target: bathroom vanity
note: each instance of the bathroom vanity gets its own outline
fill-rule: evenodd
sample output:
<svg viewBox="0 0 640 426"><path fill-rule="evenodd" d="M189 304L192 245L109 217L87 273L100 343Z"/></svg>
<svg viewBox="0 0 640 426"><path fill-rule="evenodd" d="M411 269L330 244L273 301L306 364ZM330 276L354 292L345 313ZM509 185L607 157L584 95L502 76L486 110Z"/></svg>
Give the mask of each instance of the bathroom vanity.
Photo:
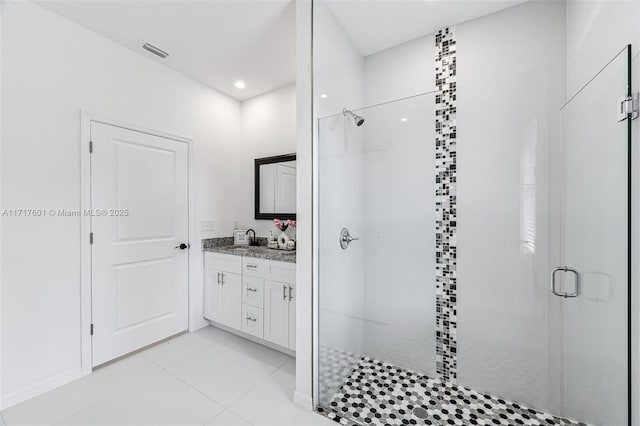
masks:
<svg viewBox="0 0 640 426"><path fill-rule="evenodd" d="M295 252L275 250L261 246L203 245L204 255L204 301L204 317L216 325L227 330L291 354L295 351Z"/></svg>

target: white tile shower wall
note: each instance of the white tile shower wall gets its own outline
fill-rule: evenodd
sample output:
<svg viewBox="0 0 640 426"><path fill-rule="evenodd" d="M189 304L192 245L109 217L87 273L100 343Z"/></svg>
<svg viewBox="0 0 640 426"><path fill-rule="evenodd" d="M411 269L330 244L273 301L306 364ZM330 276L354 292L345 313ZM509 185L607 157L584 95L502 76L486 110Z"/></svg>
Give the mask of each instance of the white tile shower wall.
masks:
<svg viewBox="0 0 640 426"><path fill-rule="evenodd" d="M549 53L545 52L551 39L563 40L563 11L542 1L537 6L535 2L456 26L466 38L473 38L476 34L484 40L489 34L493 34L491 42L476 43L462 47L465 57L460 60L469 65L463 71L462 85L465 91L457 93L464 103L465 112L476 114L486 106L502 105L491 100L491 90L501 93L513 92L513 102L530 92L526 86L512 76L526 75L522 73L534 71L537 63L563 63L563 43L554 42ZM492 196L500 198L509 185L499 182L505 167L513 167L514 209L502 213L516 222L496 234L488 232L480 247L472 246L473 235L483 232L487 218L492 230L500 228L500 221L482 214L491 205L483 206L479 198L466 206L464 213L471 214L467 207L478 206L476 220L463 229L467 235L459 244L465 244L464 253L478 253L480 257L491 257L492 251L501 253L512 250L504 245L506 241L520 241L521 203L524 201L518 188L521 183L521 164L527 163L522 152L531 152L529 140L550 137L546 133L538 137L538 131L559 132L558 123L550 123L551 111L541 111L538 120L529 120L519 128L519 124L510 125L509 121L492 127L499 137L489 145L476 145L473 141L458 148L469 162L475 159L479 168L468 169L468 175L463 189L469 193L485 193L493 188ZM373 104L435 89L433 62L435 46L433 34L400 45L366 57L365 58L365 105ZM506 321L499 321L496 330L486 332L498 335L506 330L500 348L491 348L480 341L481 346L493 354L510 348L509 339L515 335L515 342L526 341L529 333L537 344L529 356L517 344L511 351L521 358L505 364L517 378L518 370L531 364L536 375L546 381L547 375L556 375L539 356L546 353L546 346L555 344L547 334L547 317L540 323L534 313L525 316L515 315L516 321L510 330ZM534 266L541 278L546 267L546 255L542 249L546 246L545 234L546 231L545 217L546 199L544 193L539 194L535 215L538 218L537 252L535 263L523 256L523 262L506 266L523 283L522 290L529 288L524 282L531 279ZM471 176L481 176L487 173L483 165L504 160L510 163L504 166L492 168L499 186L492 187ZM557 100L564 89L562 81L533 96L542 105L549 100ZM496 382L504 378L495 370L498 367L497 361L491 363L485 377L477 364L478 373L483 379L478 381L479 384L495 385L492 376ZM549 14L555 17L549 21L550 35L538 38L533 27ZM367 297L372 297L364 305L374 304L376 274L367 275ZM486 277L481 282L499 288L507 283L508 277L497 274L498 279ZM500 394L505 394L517 386L524 391L527 388L517 379L505 379L506 385ZM540 176L536 191L543 192L545 164L539 164L538 176ZM368 144L376 126L369 118L365 124ZM475 303L477 300L490 300L493 297L483 291L478 295L479 298L474 302L468 296L464 302ZM502 36L509 31L519 35L512 44ZM486 267L497 268L503 263L485 259ZM378 332L366 334L365 342L375 341ZM473 262L471 269L463 269L463 273L471 273L482 266ZM543 145L536 144L538 157L546 155ZM511 50L520 49L512 53L522 55L525 60L512 60ZM513 359L513 353L505 353L500 360L507 361ZM489 117L496 119L505 115L493 110ZM478 313L470 312L466 323L474 321ZM473 129L479 129L474 121L466 134L473 135ZM518 244L512 257L518 257L521 249ZM499 84L501 76L512 77ZM519 31L520 23L530 22ZM468 385L463 374L461 384ZM556 68L558 75L562 75L562 68ZM530 118L530 111L521 114ZM434 292L435 283L431 283L431 291ZM366 265L373 264L365 257ZM546 304L548 301L539 300L538 303ZM476 140L477 138L470 136L467 139ZM497 203L496 209L504 207ZM487 82L486 88L480 82ZM521 141L513 145L513 140ZM493 32L490 27L497 26ZM539 78L553 79L549 76ZM469 347L465 346L459 352Z"/></svg>
<svg viewBox="0 0 640 426"><path fill-rule="evenodd" d="M271 230L275 236L279 233L270 220L254 220L254 159L277 155L296 153L296 92L295 83L245 101L242 103L241 122L242 133L237 163L236 172L237 177L233 183L236 190L234 201L235 218L242 229L253 228L258 236L267 236ZM287 231L291 236L295 235L295 231L291 229Z"/></svg>
<svg viewBox="0 0 640 426"><path fill-rule="evenodd" d="M363 229L363 164L360 152L363 139L361 128L357 128L340 114L344 107L355 108L363 104L362 88L363 58L324 2L318 0L314 5L314 104L316 117L338 114L334 117L320 120L318 137L319 191L319 245L320 249L319 270L321 284L319 288L320 320L320 345L329 349L361 354L363 349L363 309L365 284L363 270L363 245L355 243L347 250L342 250L337 242L341 227L348 227L354 235L358 235ZM332 377L341 371L320 371L322 377ZM325 365L319 368L332 369L331 365ZM325 94L327 98L321 98L319 94Z"/></svg>
<svg viewBox="0 0 640 426"><path fill-rule="evenodd" d="M195 220L216 219L216 235L229 235L233 218L225 201L233 197L234 190L227 182L240 134L240 104L235 101L37 6L30 2L2 2L2 35L2 208L79 208L80 108L101 116L194 137ZM80 268L79 259L80 223L76 218L3 218L2 253L2 385L2 399L27 394L56 377L67 377L80 369ZM192 317L193 324L202 319L201 302L193 304ZM192 265L193 281L202 284L201 267ZM194 294L203 294L194 287Z"/></svg>
<svg viewBox="0 0 640 426"><path fill-rule="evenodd" d="M364 273L366 285L365 304L365 354L401 367L415 370L431 375L435 375L435 250L435 182L433 174L435 154L434 149L435 129L433 121L435 104L434 95L431 94L364 110L362 114L366 119L363 129L365 135L364 160L365 227L361 235L364 248Z"/></svg>
<svg viewBox="0 0 640 426"><path fill-rule="evenodd" d="M433 172L435 165L434 94L363 110L366 121L364 128L367 153L365 157L365 206L366 214L365 280L367 284L365 306L366 318L373 320L365 324L365 353L373 357L434 376L435 371L435 190ZM364 62L364 93L365 105L373 105L431 91L435 88L434 69L434 36L429 35L365 57Z"/></svg>
<svg viewBox="0 0 640 426"><path fill-rule="evenodd" d="M365 105L371 105L415 95L421 93L430 92L436 90L435 81L432 77L434 73L434 64L435 50L434 35L431 34L365 57L364 68L364 93Z"/></svg>
<svg viewBox="0 0 640 426"><path fill-rule="evenodd" d="M458 383L476 389L559 414L558 360L549 356L558 336L553 332L557 319L558 302L552 299L548 290L547 274L548 268L547 216L549 197L546 177L549 166L546 160L559 145L560 125L558 112L564 101L564 5L560 2L530 2L457 26L458 64L458 272ZM526 241L522 238L524 218L535 218L535 234ZM535 167L535 181L526 180L531 167Z"/></svg>
<svg viewBox="0 0 640 426"><path fill-rule="evenodd" d="M364 101L363 80L363 57L324 1L316 1L314 5L314 92L315 116L322 117L340 112L344 107L353 109L362 106ZM320 98L323 93L327 98Z"/></svg>

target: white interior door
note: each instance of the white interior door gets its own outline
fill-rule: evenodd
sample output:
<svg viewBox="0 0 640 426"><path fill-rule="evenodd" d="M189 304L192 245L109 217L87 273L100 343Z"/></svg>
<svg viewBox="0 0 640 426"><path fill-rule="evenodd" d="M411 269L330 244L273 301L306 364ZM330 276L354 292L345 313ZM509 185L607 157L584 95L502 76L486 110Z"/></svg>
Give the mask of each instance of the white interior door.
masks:
<svg viewBox="0 0 640 426"><path fill-rule="evenodd" d="M94 213L91 222L93 235L92 256L92 322L94 326L92 362L94 366L98 365L180 332L188 329L188 251L178 246L188 241L188 148L186 143L96 122L91 122L93 150L91 157L91 206Z"/></svg>
<svg viewBox="0 0 640 426"><path fill-rule="evenodd" d="M275 212L291 213L296 211L296 181L297 177L296 172L296 168L285 165L279 164L276 167L276 193Z"/></svg>

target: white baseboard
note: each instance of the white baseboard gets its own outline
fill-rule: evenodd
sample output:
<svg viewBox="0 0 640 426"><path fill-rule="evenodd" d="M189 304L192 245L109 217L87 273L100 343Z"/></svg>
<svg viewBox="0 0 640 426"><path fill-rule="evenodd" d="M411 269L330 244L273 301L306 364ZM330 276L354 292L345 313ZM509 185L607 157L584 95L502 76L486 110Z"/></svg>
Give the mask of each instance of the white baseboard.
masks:
<svg viewBox="0 0 640 426"><path fill-rule="evenodd" d="M0 398L0 409L3 410L43 394L77 379L82 377L82 369L79 367L67 371L46 379L42 381L25 387Z"/></svg>
<svg viewBox="0 0 640 426"><path fill-rule="evenodd" d="M209 326L209 321L203 319L200 321L198 321L192 324L190 324L189 331L190 332L194 332L202 328Z"/></svg>
<svg viewBox="0 0 640 426"><path fill-rule="evenodd" d="M311 397L296 390L293 396L293 400L294 404L304 409L311 411L313 410L313 401Z"/></svg>
<svg viewBox="0 0 640 426"><path fill-rule="evenodd" d="M289 349L281 346L256 337L229 327L223 325L209 320L209 325L218 328L246 339L270 348L295 358L295 351Z"/></svg>

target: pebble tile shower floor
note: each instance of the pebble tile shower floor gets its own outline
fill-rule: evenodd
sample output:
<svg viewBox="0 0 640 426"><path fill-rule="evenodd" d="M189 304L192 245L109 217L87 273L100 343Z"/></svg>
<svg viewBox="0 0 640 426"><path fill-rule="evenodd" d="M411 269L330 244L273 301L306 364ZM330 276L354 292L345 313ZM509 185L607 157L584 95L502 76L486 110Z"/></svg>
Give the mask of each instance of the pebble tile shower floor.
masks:
<svg viewBox="0 0 640 426"><path fill-rule="evenodd" d="M319 412L338 423L345 425L494 425L514 426L519 425L543 425L588 426L584 423L572 421L535 410L463 387L447 383L364 356L358 363L338 389L326 408L318 408ZM413 410L418 407L423 408L427 418L421 418L414 415Z"/></svg>

